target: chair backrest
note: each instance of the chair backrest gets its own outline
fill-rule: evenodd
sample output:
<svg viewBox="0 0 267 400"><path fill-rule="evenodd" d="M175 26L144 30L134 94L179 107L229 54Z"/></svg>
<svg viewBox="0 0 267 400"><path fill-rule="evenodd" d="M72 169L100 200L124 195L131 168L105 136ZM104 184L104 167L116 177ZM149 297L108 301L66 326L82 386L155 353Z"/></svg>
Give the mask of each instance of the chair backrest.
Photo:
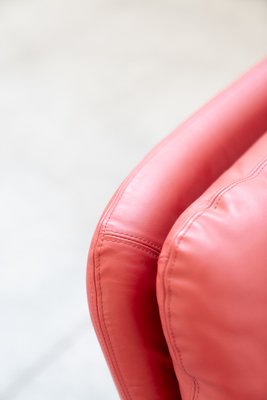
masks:
<svg viewBox="0 0 267 400"><path fill-rule="evenodd" d="M167 237L160 256L157 280L157 293L162 325L172 358L183 399L214 400L260 400L267 399L267 315L266 311L267 299L267 157L267 132L196 201L185 212L176 222Z"/></svg>
<svg viewBox="0 0 267 400"><path fill-rule="evenodd" d="M208 188L211 183L221 174L267 130L267 61L265 60L228 88L189 119L153 149L125 180L110 201L101 218L91 244L88 261L87 287L90 312L99 341L117 387L122 399L133 400L137 399L156 400L179 399L179 387L161 324L156 295L157 261L164 241L173 224L182 212Z"/></svg>

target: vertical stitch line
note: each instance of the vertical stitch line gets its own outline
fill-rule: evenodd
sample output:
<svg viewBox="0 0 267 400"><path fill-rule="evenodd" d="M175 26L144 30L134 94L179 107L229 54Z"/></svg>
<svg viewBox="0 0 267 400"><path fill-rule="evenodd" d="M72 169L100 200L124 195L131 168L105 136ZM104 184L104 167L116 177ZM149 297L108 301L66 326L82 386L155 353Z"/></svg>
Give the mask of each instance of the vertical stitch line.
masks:
<svg viewBox="0 0 267 400"><path fill-rule="evenodd" d="M108 347L107 344L106 339L102 328L103 337L106 344L106 349L112 364L117 377L121 387L121 389L127 399L131 400L131 397L127 386L125 382L118 364L112 344L107 327L105 323L103 304L102 295L101 271L101 251L103 247L104 240L104 236L103 234L100 243L98 254L98 276L100 292L100 302L101 310L103 325L105 329L107 337L109 343Z"/></svg>
<svg viewBox="0 0 267 400"><path fill-rule="evenodd" d="M99 338L101 342L106 350L105 354L109 360L114 369L114 371L118 380L118 383L120 383L120 391L122 390L122 386L120 381L120 377L117 375L116 366L115 366L107 345L106 339L101 326L101 320L99 316L99 312L101 312L101 311L98 306L98 297L99 295L97 291L96 274L96 269L98 268L97 263L96 261L95 263L95 258L97 258L96 254L92 256L93 269L92 273L94 286L94 296L92 292L91 294L92 298L91 299L94 312L94 323L96 330L98 333L100 338ZM101 296L102 296L101 286L100 288ZM91 281L91 288L92 286L93 285ZM103 311L103 306L102 309Z"/></svg>
<svg viewBox="0 0 267 400"><path fill-rule="evenodd" d="M198 391L195 389L200 387L199 386L197 379L188 372L185 367L183 361L180 348L178 347L177 342L175 338L173 327L171 321L171 309L170 311L171 306L172 292L170 288L170 283L173 269L176 259L177 255L177 251L176 250L174 256L171 260L171 256L167 263L165 267L166 272L165 277L166 275L165 281L167 278L167 269L169 262L170 264L169 273L169 278L167 281L166 295L167 315L167 326L169 329L169 331L171 339L170 343L171 343L171 347L174 348L174 353L179 360L181 366L184 372L192 379L193 391L193 395L192 400L197 400L198 396ZM170 260L173 261L170 263ZM174 343L173 347L172 343Z"/></svg>

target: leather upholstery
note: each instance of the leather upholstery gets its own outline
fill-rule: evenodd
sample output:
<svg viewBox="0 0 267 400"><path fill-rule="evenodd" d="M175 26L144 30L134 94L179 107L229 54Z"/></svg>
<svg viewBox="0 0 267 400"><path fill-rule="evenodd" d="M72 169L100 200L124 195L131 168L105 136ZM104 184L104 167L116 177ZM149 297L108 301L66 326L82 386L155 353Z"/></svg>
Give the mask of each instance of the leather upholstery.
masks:
<svg viewBox="0 0 267 400"><path fill-rule="evenodd" d="M163 328L173 360L183 399L244 400L263 400L267 398L267 315L266 311L267 297L266 285L267 277L267 249L266 245L267 231L267 134L265 134L244 156L221 177L177 220L166 239L160 257L157 281L157 292Z"/></svg>
<svg viewBox="0 0 267 400"><path fill-rule="evenodd" d="M187 376L179 382L181 374L165 322L166 310L161 306L162 292L165 284L161 274L158 278L158 298L162 312L160 316L156 295L157 261L166 237L177 218L267 130L267 61L264 60L185 122L150 152L121 185L107 206L101 218L93 238L89 253L87 275L87 288L90 313L100 343L121 398L125 400L178 400L180 396L180 383L182 399L196 399L192 382Z"/></svg>

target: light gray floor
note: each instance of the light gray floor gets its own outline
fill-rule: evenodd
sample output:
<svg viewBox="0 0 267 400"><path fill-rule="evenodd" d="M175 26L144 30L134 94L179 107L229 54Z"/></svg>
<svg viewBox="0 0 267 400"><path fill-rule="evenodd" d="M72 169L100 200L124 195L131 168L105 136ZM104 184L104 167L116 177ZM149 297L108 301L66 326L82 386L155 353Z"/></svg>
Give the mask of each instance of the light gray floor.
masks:
<svg viewBox="0 0 267 400"><path fill-rule="evenodd" d="M116 187L148 150L188 115L267 53L267 2L262 0L137 0L133 1L105 0L20 0L2 0L0 6L0 227L0 400L104 400L114 400L118 398L101 353L89 319L85 289L85 269L88 248L92 233L102 210Z"/></svg>

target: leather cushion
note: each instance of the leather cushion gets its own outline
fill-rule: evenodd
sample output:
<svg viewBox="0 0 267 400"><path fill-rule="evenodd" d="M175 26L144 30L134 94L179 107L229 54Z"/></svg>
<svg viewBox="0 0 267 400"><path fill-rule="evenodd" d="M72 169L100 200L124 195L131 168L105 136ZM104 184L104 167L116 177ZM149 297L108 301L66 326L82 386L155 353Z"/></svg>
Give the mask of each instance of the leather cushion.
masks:
<svg viewBox="0 0 267 400"><path fill-rule="evenodd" d="M157 280L157 294L162 324L174 365L183 400L267 400L267 291L266 287L267 277L267 134L265 134L226 172L176 221L165 242L160 257Z"/></svg>

